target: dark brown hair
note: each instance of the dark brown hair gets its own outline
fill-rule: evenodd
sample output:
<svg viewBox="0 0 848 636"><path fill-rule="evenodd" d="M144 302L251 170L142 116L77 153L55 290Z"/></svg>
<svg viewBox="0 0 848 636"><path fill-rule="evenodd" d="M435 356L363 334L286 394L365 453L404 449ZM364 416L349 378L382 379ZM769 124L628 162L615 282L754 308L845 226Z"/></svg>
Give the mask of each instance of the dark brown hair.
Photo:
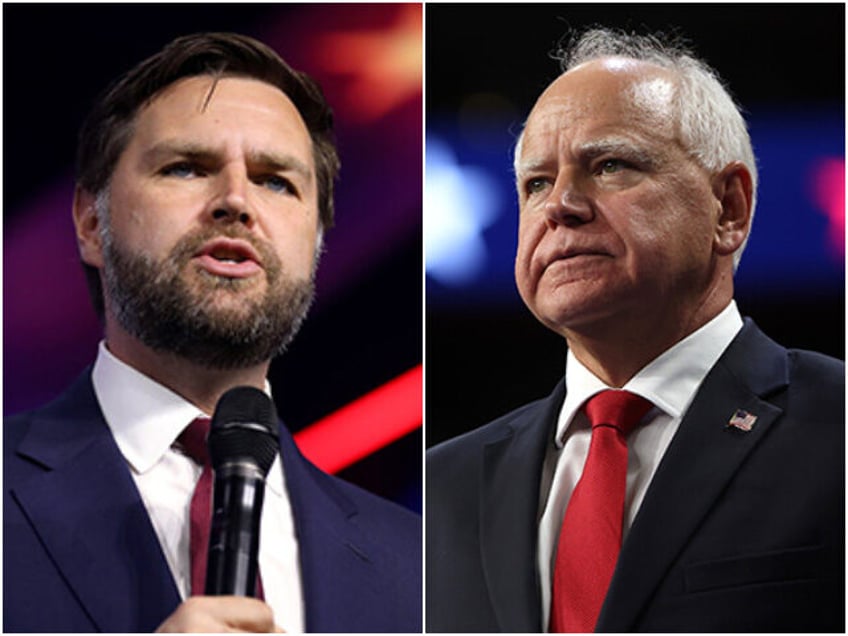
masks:
<svg viewBox="0 0 848 636"><path fill-rule="evenodd" d="M316 171L319 218L322 228L332 227L334 216L333 192L340 165L333 132L333 115L318 84L307 75L292 68L271 48L253 38L233 33L201 33L176 38L159 52L143 61L113 83L99 96L80 129L76 161L77 185L92 194L98 194L107 187L117 162L131 139L137 113L166 87L183 78L204 75L245 77L259 80L279 88L294 104L304 121L311 137ZM86 265L86 274L96 310L102 317L103 301L97 269Z"/></svg>

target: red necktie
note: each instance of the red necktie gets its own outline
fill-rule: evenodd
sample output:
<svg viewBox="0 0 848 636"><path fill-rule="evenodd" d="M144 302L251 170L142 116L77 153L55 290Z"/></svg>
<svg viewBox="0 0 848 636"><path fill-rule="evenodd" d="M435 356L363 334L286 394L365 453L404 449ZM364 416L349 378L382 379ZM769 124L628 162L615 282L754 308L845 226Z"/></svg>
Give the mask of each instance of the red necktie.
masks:
<svg viewBox="0 0 848 636"><path fill-rule="evenodd" d="M190 551L191 573L191 595L203 595L205 583L212 505L213 472L210 463L207 444L210 422L209 418L197 418L179 435L178 440L187 455L204 468L193 493L190 509Z"/></svg>
<svg viewBox="0 0 848 636"><path fill-rule="evenodd" d="M627 435L652 407L651 403L637 395L624 391L607 390L598 394L587 402L585 409L592 426L592 434L589 452L581 477L572 495L563 519L556 556L553 584L550 626L550 632L593 632L614 571L621 545L627 466Z"/></svg>

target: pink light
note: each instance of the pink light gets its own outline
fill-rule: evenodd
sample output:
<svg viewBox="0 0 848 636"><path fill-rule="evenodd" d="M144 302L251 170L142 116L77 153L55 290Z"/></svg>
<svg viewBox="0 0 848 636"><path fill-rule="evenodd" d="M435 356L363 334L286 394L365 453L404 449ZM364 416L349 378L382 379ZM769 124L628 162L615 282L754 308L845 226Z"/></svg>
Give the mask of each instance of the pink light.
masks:
<svg viewBox="0 0 848 636"><path fill-rule="evenodd" d="M384 447L422 425L422 367L419 365L358 399L294 435L295 440L303 454L326 472L335 473Z"/></svg>
<svg viewBox="0 0 848 636"><path fill-rule="evenodd" d="M845 251L845 163L843 158L825 158L818 161L814 166L812 177L813 194L816 204L828 219L828 246L831 256L841 263L844 259Z"/></svg>

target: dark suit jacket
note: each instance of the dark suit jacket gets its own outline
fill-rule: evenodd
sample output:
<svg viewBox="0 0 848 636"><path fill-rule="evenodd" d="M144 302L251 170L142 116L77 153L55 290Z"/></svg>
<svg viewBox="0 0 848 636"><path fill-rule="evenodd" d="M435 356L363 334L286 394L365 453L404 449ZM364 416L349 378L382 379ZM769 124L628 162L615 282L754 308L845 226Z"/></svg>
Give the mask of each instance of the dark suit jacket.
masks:
<svg viewBox="0 0 848 636"><path fill-rule="evenodd" d="M784 350L748 322L705 379L660 464L624 543L596 630L616 632L769 631L844 631L844 363L814 353ZM481 428L428 451L426 494L426 628L435 632L542 631L539 583L536 564L541 468L547 445L551 443L566 387L561 383L549 398L529 404ZM758 416L750 433L726 425L738 408Z"/></svg>
<svg viewBox="0 0 848 636"><path fill-rule="evenodd" d="M180 603L179 595L145 508L124 460L102 416L88 372L56 401L30 414L8 418L4 424L3 631L72 632L87 631L128 632L153 631ZM421 540L420 517L318 470L299 453L285 427L281 427L280 448L299 543L307 630L319 632L376 632L421 631Z"/></svg>

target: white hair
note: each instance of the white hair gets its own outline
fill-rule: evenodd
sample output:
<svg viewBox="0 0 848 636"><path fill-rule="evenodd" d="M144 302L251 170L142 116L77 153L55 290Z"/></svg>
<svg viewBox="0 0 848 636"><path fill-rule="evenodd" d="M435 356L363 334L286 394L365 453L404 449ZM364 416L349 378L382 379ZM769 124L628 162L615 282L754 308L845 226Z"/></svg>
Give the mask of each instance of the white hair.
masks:
<svg viewBox="0 0 848 636"><path fill-rule="evenodd" d="M691 52L679 39L664 39L664 35L638 35L601 28L593 28L576 37L555 52L554 56L560 63L562 74L581 64L601 58L622 57L650 63L672 72L678 78L673 104L677 114L678 132L682 144L696 163L710 172L717 173L734 161L742 162L751 174L752 184L751 221L753 221L758 180L756 162L748 130L740 109L715 71ZM734 269L738 265L747 242L748 236L734 254ZM522 132L516 145L515 157L516 163L521 150Z"/></svg>

